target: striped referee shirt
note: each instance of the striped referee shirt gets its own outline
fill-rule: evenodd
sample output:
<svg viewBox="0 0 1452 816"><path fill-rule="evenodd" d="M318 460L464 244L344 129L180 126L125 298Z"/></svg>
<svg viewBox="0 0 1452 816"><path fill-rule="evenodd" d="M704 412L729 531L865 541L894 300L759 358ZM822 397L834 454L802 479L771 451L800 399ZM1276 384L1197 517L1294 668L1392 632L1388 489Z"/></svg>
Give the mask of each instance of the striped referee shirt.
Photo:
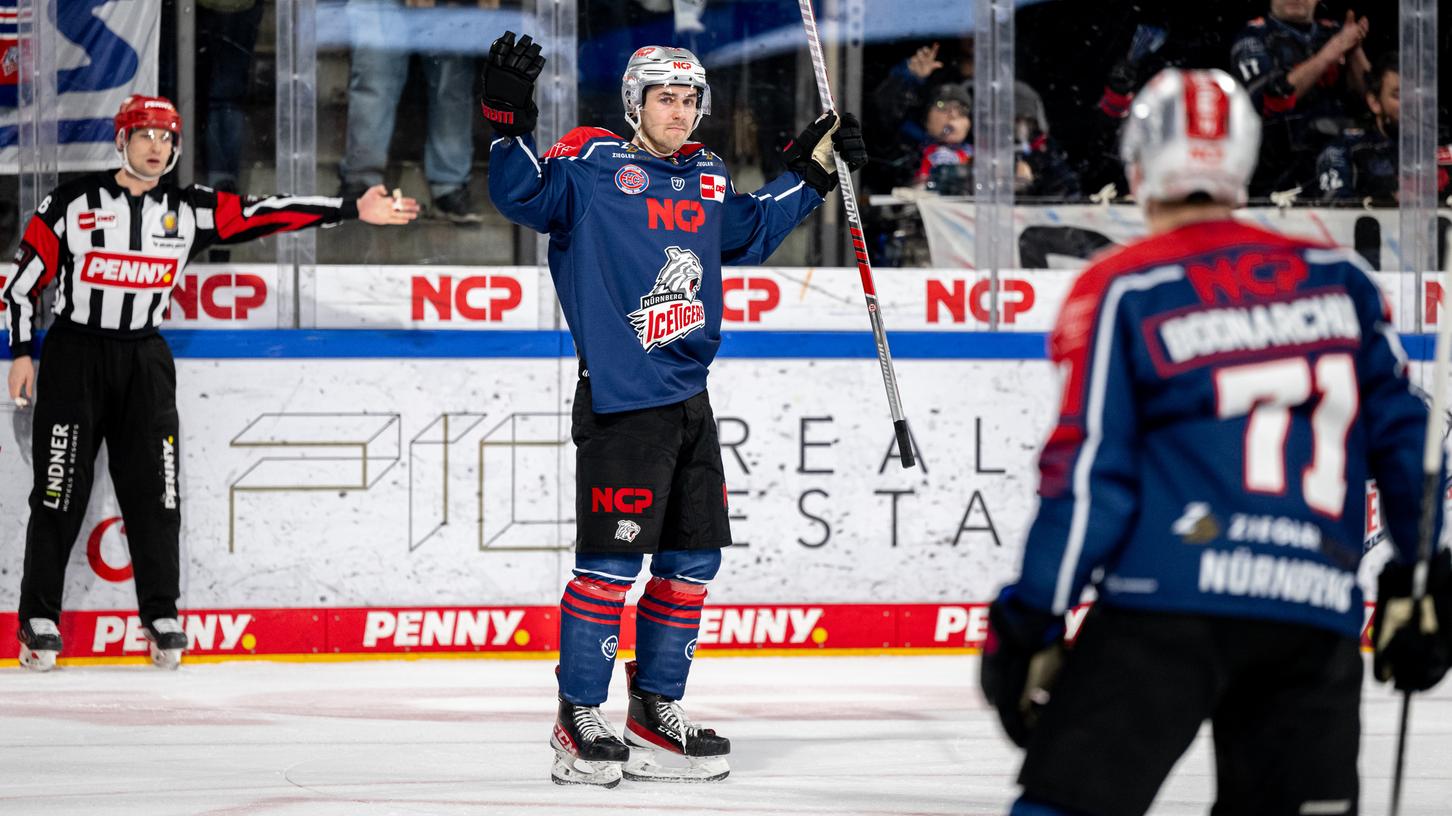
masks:
<svg viewBox="0 0 1452 816"><path fill-rule="evenodd" d="M357 216L356 202L337 198L276 195L262 198L244 197L195 185L184 189L164 184L136 197L116 182L114 171L89 175L63 184L42 202L27 226L3 291L12 357L31 355L38 296L52 280L58 279L54 307L56 321L112 336L137 336L155 332L167 309L170 293L187 262L212 245L240 243L276 233L316 226L331 226Z"/></svg>

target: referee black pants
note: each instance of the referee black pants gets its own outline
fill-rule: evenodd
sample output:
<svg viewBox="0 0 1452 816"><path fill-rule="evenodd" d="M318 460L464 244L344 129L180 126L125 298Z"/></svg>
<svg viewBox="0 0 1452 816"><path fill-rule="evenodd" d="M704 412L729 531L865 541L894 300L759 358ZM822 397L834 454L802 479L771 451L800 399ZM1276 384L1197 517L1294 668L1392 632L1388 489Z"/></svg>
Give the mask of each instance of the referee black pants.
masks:
<svg viewBox="0 0 1452 816"><path fill-rule="evenodd" d="M175 402L175 366L169 347L160 335L123 339L86 333L57 324L45 340L43 365L37 376L32 443L34 472L19 609L21 620L37 617L60 620L65 568L82 526L94 478L95 460L103 440L107 446L110 472L122 514L142 621L176 616L179 593L179 540L180 518L178 417Z"/></svg>

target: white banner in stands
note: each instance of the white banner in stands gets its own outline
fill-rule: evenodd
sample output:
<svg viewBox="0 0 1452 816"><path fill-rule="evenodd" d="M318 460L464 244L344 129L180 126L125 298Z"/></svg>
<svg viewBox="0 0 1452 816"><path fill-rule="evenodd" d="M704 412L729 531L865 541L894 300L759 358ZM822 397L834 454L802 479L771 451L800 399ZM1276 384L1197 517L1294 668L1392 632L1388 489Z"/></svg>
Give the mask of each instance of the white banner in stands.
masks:
<svg viewBox="0 0 1452 816"><path fill-rule="evenodd" d="M1015 265L1025 269L1079 267L1098 250L1145 236L1147 232L1140 207L1129 205L1083 205L1037 206L1014 207ZM1399 216L1396 210L1293 208L1248 208L1237 211L1236 216L1274 231L1356 248L1375 269L1401 269L1398 251ZM930 197L915 202L925 227L934 267L968 269L974 266L975 209L971 202ZM1448 270L1449 247L1452 243L1452 210L1439 211L1440 270Z"/></svg>
<svg viewBox="0 0 1452 816"><path fill-rule="evenodd" d="M114 169L120 164L114 145L113 117L130 93L153 95L157 92L158 47L161 40L160 3L120 0L88 0L84 2L31 3L30 9L46 9L54 27L54 91L58 96L53 114L59 171L64 172ZM21 172L21 131L20 86L21 58L19 9L14 0L0 0L0 175Z"/></svg>

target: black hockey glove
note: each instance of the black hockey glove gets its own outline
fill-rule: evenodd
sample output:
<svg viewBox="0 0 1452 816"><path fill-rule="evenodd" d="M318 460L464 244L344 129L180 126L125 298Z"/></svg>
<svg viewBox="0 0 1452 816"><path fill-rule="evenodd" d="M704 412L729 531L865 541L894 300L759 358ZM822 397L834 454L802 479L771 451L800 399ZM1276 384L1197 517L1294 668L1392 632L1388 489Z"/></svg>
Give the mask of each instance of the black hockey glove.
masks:
<svg viewBox="0 0 1452 816"><path fill-rule="evenodd" d="M854 173L868 164L868 154L861 126L856 116L850 113L842 113L840 126L832 136L833 146L846 164L850 172Z"/></svg>
<svg viewBox="0 0 1452 816"><path fill-rule="evenodd" d="M1445 549L1439 552L1430 565L1425 596L1419 613L1415 614L1411 596L1413 568L1393 561L1388 563L1378 578L1377 599L1370 634L1374 650L1374 674L1380 682L1392 681L1397 689L1403 691L1425 691L1436 685L1447 672L1452 661L1452 555Z"/></svg>
<svg viewBox="0 0 1452 816"><path fill-rule="evenodd" d="M783 153L783 158L788 168L798 174L821 195L825 196L837 186L836 165L832 154L833 146L832 136L838 128L838 119L835 113L829 111L807 126L796 139L787 145Z"/></svg>
<svg viewBox="0 0 1452 816"><path fill-rule="evenodd" d="M987 701L995 707L1005 732L1016 745L1024 747L1043 707L1047 704L1049 693L1067 654L1063 641L1065 629L1062 617L1028 607L1018 599L1012 587L1006 587L989 607L989 630L984 644L981 662L980 685Z"/></svg>
<svg viewBox="0 0 1452 816"><path fill-rule="evenodd" d="M533 131L537 125L538 110L533 98L534 85L546 62L540 54L540 48L527 34L516 41L514 32L507 31L491 45L484 70L481 106L484 117L498 133L507 136L519 136Z"/></svg>

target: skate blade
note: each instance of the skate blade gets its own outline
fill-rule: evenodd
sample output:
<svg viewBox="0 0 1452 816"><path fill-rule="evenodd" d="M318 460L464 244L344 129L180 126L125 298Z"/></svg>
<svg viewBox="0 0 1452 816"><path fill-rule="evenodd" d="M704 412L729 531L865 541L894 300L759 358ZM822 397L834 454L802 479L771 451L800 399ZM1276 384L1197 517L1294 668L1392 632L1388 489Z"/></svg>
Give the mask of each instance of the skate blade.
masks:
<svg viewBox="0 0 1452 816"><path fill-rule="evenodd" d="M154 665L165 670L174 670L178 669L182 661L182 657L184 650L178 649L158 649L153 647L150 652L151 659Z"/></svg>
<svg viewBox="0 0 1452 816"><path fill-rule="evenodd" d="M21 666L37 672L47 672L55 669L58 653L50 650L43 650L35 651L22 644L20 648L19 661Z"/></svg>
<svg viewBox="0 0 1452 816"><path fill-rule="evenodd" d="M619 785L622 778L621 763L593 762L584 761L558 749L551 771L552 781L559 785L581 784L611 789Z"/></svg>
<svg viewBox="0 0 1452 816"><path fill-rule="evenodd" d="M650 748L642 748L631 744L631 758L622 769L623 777L632 781L651 782L695 783L720 781L730 774L729 762L726 756L702 757L690 757Z"/></svg>

